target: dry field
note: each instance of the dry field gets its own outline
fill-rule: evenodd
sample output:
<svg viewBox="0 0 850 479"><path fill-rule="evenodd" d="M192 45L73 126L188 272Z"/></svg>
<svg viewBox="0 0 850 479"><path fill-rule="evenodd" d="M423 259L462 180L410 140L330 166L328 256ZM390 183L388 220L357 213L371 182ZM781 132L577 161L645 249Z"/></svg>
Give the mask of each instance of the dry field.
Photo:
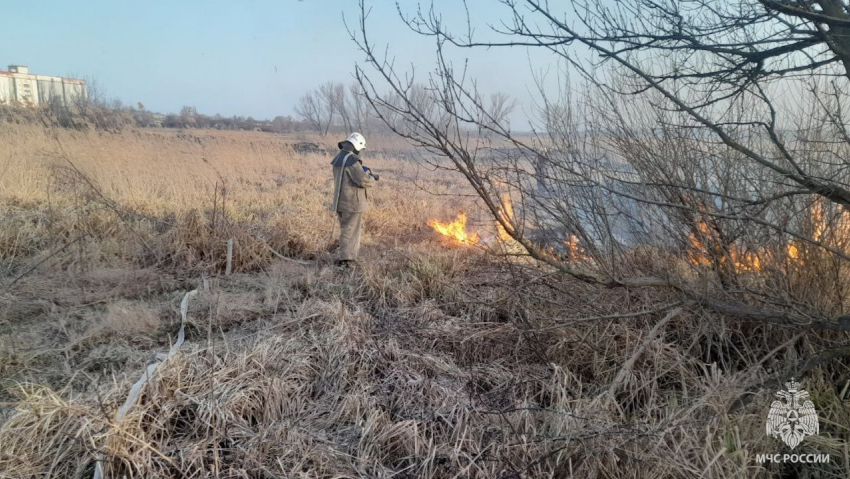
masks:
<svg viewBox="0 0 850 479"><path fill-rule="evenodd" d="M824 434L807 439L798 450L832 454L832 464L817 466L757 466L754 455L777 450L777 441L764 435L764 419L773 391L762 392L734 415L726 412L753 378L797 359L776 345L801 338L777 328L747 327L687 311L668 316L653 311L677 299L624 290L602 290L567 280L526 261L501 259L477 249L446 243L427 228L428 219L451 219L461 207L470 212L474 229L487 230L459 179L415 166L404 144L395 139L373 139L365 161L383 176L367 216L362 265L350 271L331 266L336 220L329 211L329 154L294 152L292 144L316 138L283 137L259 133L155 130L108 133L49 130L34 126L3 125L0 138L0 478L90 478L99 458L107 478L579 477L583 478L738 477L850 476L847 460L848 411L824 379L814 372L805 384L817 401ZM115 413L148 363L168 350L180 325L179 305L186 292L197 289L189 304L185 342L178 353L163 361L125 417L117 422ZM234 239L233 275L225 276L226 239ZM618 320L606 317L623 311L636 313Z"/></svg>

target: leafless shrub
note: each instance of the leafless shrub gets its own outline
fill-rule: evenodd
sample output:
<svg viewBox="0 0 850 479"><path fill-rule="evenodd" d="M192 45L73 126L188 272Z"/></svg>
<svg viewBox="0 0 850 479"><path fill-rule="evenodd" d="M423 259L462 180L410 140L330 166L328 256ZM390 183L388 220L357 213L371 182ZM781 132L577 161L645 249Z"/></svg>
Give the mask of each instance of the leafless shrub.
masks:
<svg viewBox="0 0 850 479"><path fill-rule="evenodd" d="M537 262L595 287L668 290L688 308L704 309L753 329L775 324L801 333L812 332L825 342L803 354L806 359L772 372L773 382L754 378L751 361L730 365L731 371L743 371L744 390L824 369L826 376L836 376L850 351L847 335L848 251L845 244L849 217L845 155L849 143L840 119L846 116L840 92L846 87L846 73L833 68L844 60L843 38L832 31L846 21L847 12L828 1L797 7L787 2L660 2L637 0L630 2L574 2L577 23L563 21L564 13L548 3L504 1L507 20L483 39L446 30L438 12L422 9L403 19L412 30L436 39L436 72L424 79L397 71L388 55L379 55L367 24L368 11L364 3L352 37L367 57L370 70L357 69L357 76L376 111L391 111L400 118L387 125L464 177L501 230ZM540 125L532 140L512 133L489 107L465 71L448 62L447 48L507 48L517 45L547 49L581 79L581 95L540 96ZM575 46L584 46L597 57L582 63L574 53ZM425 85L431 101L423 105L418 81ZM781 102L791 91L800 102ZM773 343L762 354L785 345ZM746 343L755 352L766 346ZM634 357L641 356L642 346L634 348ZM380 92L388 84L391 94Z"/></svg>

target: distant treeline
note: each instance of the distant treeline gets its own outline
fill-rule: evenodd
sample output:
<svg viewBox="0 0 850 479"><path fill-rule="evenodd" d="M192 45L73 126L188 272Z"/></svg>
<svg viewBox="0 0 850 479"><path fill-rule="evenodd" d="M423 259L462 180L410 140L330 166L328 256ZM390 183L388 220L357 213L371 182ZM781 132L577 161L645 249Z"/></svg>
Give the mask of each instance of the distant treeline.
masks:
<svg viewBox="0 0 850 479"><path fill-rule="evenodd" d="M398 100L398 105L390 103L374 106L370 103L359 84L326 83L303 95L294 109L295 116L284 115L258 120L251 117L236 116L226 117L219 114L210 115L199 113L194 106L183 106L179 113L164 114L150 111L141 103L131 106L123 104L120 100L106 99L95 82L89 80L88 95L80 98L70 105L54 102L32 106L17 103L0 105L0 123L37 123L53 127L115 131L127 128L200 128L231 130L260 131L276 133L311 131L324 136L330 133L357 131L368 133L390 132L389 123L397 129L402 128L399 112L404 110L398 95L390 95L391 99ZM493 94L490 99L492 116L504 121L516 104L504 94ZM424 105L433 105L433 100L425 88L416 86L414 97Z"/></svg>
<svg viewBox="0 0 850 479"><path fill-rule="evenodd" d="M78 129L92 129L115 131L127 128L209 128L228 130L263 131L279 133L298 131L308 131L312 129L309 123L287 116L278 116L271 120L258 120L251 117L236 116L226 117L218 114L208 115L197 112L196 107L184 106L179 113L165 114L148 111L141 102L135 106L125 106L119 101L114 100L107 102L88 101L84 104L67 106L56 103L33 106L18 104L0 105L0 123L36 123L48 126Z"/></svg>

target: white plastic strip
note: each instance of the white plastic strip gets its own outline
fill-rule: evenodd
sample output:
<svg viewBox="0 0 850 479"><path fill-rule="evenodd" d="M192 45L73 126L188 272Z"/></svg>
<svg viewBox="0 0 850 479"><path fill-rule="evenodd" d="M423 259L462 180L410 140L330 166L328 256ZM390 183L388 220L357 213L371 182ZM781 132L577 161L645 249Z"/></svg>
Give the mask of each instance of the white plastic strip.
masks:
<svg viewBox="0 0 850 479"><path fill-rule="evenodd" d="M184 295L180 306L181 322L177 339L172 345L168 353L166 354L161 353L157 355L155 361L147 366L145 371L142 375L132 387L128 396L125 402L119 409L116 415L115 425L118 425L129 410L136 401L142 389L152 376L161 364L176 353L182 345L185 339L185 325L187 317L189 298L197 293L197 290L192 290ZM93 479L103 479L102 463L105 459L104 455L100 452L97 459Z"/></svg>

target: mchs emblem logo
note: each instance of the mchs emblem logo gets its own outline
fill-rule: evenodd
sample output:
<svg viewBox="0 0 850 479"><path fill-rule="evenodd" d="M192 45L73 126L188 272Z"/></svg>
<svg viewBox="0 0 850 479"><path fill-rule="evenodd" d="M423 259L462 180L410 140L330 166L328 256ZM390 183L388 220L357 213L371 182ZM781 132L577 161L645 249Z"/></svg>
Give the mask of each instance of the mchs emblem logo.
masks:
<svg viewBox="0 0 850 479"><path fill-rule="evenodd" d="M819 426L817 414L808 392L800 388L800 384L792 378L790 382L785 383L787 390L781 390L775 394L779 399L772 403L768 416L766 427L766 431L768 435L779 438L792 449L799 445L806 436L815 435L819 433Z"/></svg>

